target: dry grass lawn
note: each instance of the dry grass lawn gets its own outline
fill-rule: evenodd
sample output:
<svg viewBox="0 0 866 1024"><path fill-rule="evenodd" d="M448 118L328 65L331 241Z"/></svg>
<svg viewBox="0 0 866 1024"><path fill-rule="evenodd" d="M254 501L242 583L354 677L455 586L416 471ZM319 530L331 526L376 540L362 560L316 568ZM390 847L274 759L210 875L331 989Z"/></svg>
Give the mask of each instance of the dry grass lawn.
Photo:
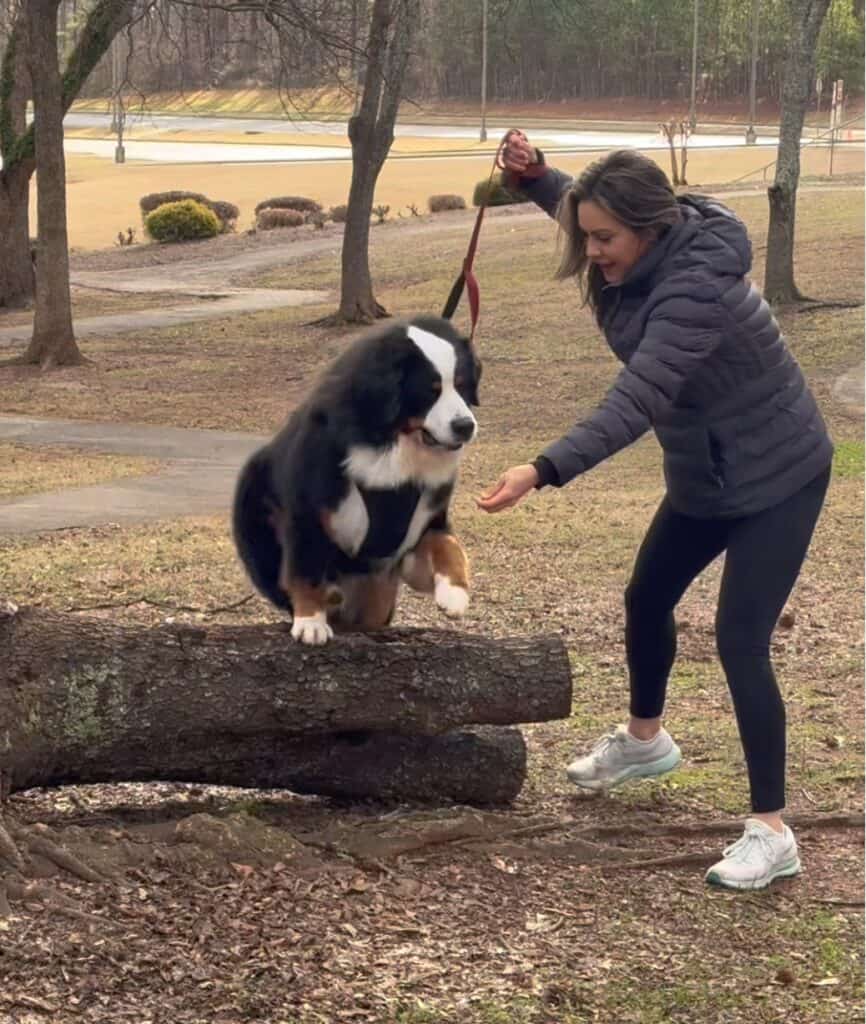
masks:
<svg viewBox="0 0 866 1024"><path fill-rule="evenodd" d="M147 193L177 189L201 192L212 198L230 201L240 208L239 231L253 226L255 204L268 197L291 194L309 196L327 208L347 202L351 175L351 162L216 164L159 165L130 161L119 166L107 159L71 154L67 159L69 244L76 249L101 248L113 244L118 232L132 226L140 228L139 198ZM470 205L476 183L489 177L491 163L490 146L483 155L454 158L407 157L414 144L446 152L450 144L441 140L400 140L393 157L386 162L377 184L375 204L389 205L391 218L407 214L410 204L425 212L429 196L442 192L462 195ZM749 185L763 181L762 169L775 158L774 150L753 151L742 149L691 152L688 165L689 182L694 185L723 184L744 178ZM863 149L847 147L837 152L833 168L837 175L863 173ZM802 157L803 175L826 175L828 168L827 152L805 148ZM569 173L577 173L600 154L554 155L550 160ZM669 174L671 165L665 151L656 151L651 154ZM273 137L270 141L285 142L284 137ZM263 135L254 137L259 142L267 141ZM461 142L460 149L472 147Z"/></svg>

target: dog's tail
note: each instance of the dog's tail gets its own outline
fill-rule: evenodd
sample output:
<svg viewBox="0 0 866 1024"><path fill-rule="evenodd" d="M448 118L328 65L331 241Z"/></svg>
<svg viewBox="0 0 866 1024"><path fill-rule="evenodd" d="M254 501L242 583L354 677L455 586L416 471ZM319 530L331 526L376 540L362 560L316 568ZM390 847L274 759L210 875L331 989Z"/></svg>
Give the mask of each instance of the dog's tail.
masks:
<svg viewBox="0 0 866 1024"><path fill-rule="evenodd" d="M235 492L233 510L233 536L238 553L255 587L276 606L291 611L291 605L287 595L279 584L283 553L278 538L280 507L272 482L269 450L263 447L250 458L240 473Z"/></svg>

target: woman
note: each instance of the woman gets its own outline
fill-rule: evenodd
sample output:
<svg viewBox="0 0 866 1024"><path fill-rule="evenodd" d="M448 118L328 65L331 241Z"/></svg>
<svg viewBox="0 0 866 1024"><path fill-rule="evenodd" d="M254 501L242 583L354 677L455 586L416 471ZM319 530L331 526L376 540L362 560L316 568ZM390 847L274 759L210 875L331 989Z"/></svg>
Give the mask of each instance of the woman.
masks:
<svg viewBox="0 0 866 1024"><path fill-rule="evenodd" d="M726 555L716 619L717 648L732 696L748 769L752 810L743 835L706 874L709 882L737 889L758 889L801 870L796 841L782 819L785 800L785 711L768 654L771 634L799 573L829 484L832 446L817 406L767 304L747 278L752 252L744 225L726 207L704 196L676 196L662 170L649 159L633 151L616 151L588 167L576 181L544 165L543 155L515 133L504 157L511 182L560 222L566 241L558 278L575 277L609 344L624 365L602 404L531 463L510 468L477 501L489 513L513 507L535 488L562 486L653 429L663 449L666 493L639 550L625 598L625 635L630 684L630 720L568 766L568 778L579 787L605 790L632 778L662 774L677 766L681 752L661 724L667 680L677 651L674 609L692 581L723 551Z"/></svg>

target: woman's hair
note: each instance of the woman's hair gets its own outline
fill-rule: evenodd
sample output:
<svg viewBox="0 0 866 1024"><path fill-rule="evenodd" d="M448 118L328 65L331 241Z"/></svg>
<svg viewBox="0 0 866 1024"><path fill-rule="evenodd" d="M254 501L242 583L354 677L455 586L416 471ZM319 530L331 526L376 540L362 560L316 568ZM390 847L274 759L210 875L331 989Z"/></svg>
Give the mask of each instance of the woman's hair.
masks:
<svg viewBox="0 0 866 1024"><path fill-rule="evenodd" d="M562 197L557 215L560 226L560 244L563 250L561 261L556 274L557 280L576 276L585 305L590 305L597 320L601 321L601 294L605 281L600 269L589 262L586 253L586 235L579 225L578 206L581 201L591 200L637 234L656 240L673 225L680 222L682 215L673 190L666 175L656 163L634 150L617 150L589 165Z"/></svg>

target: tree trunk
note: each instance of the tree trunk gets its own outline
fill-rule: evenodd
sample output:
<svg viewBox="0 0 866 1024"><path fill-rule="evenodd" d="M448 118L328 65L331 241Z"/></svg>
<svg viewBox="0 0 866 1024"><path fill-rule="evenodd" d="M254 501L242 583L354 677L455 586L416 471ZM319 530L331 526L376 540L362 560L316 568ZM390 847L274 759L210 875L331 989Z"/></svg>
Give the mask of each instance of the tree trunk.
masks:
<svg viewBox="0 0 866 1024"><path fill-rule="evenodd" d="M35 3L30 13L27 5L21 4L7 39L0 72L0 154L3 158L3 169L0 173L0 307L25 304L34 297L35 277L31 253L29 223L29 182L35 167L35 122L28 127L25 118L26 104L32 94L30 67L35 61L30 46L30 15L38 16ZM116 34L131 20L135 0L100 0L90 12L66 66L62 79L61 112L53 130L59 137L62 157L62 118ZM55 76L60 73L56 70L56 47L47 49L56 36L48 23L42 43L43 51L54 56ZM65 168L59 179L65 203ZM36 352L31 360L29 352L24 361L43 362ZM42 71L43 67L38 56L34 64ZM69 263L64 240L63 260ZM43 89L50 83L39 81Z"/></svg>
<svg viewBox="0 0 866 1024"><path fill-rule="evenodd" d="M74 338L72 323L66 214L65 161L63 146L63 88L57 52L57 14L59 0L28 0L29 51L34 109L34 141L37 169L37 200L38 240L36 258L36 296L33 335L21 361L38 364L46 370L55 366L80 364L83 359Z"/></svg>
<svg viewBox="0 0 866 1024"><path fill-rule="evenodd" d="M33 298L35 279L30 243L29 220L29 185L34 165L33 161L17 161L7 170L0 171L0 307L16 308L28 305Z"/></svg>
<svg viewBox="0 0 866 1024"><path fill-rule="evenodd" d="M814 79L815 52L820 31L830 0L788 0L788 23L790 27L790 41L784 73L779 143L774 181L768 190L770 212L768 229L764 292L766 299L775 305L802 299L794 279L794 255L796 196L800 173L800 147L803 125Z"/></svg>
<svg viewBox="0 0 866 1024"><path fill-rule="evenodd" d="M342 253L341 299L338 320L367 323L388 313L374 298L369 265L369 244L370 218L377 180L392 143L411 42L420 16L419 0L374 0L368 42L363 94L359 111L349 121L348 132L352 149L353 167Z"/></svg>
<svg viewBox="0 0 866 1024"><path fill-rule="evenodd" d="M33 299L35 280L30 245L29 218L29 185L35 164L22 142L26 129L26 110L30 89L25 22L23 8L19 8L15 22L11 26L0 66L0 154L3 160L3 168L0 172L0 308L26 306Z"/></svg>
<svg viewBox="0 0 866 1024"><path fill-rule="evenodd" d="M344 636L315 651L293 642L283 626L213 627L164 626L144 628L7 605L0 615L0 775L11 790L69 782L169 779L253 786L284 786L297 790L341 795L500 801L519 791L525 764L521 737L512 730L449 731L464 725L504 725L568 717L571 705L571 676L567 653L559 637L493 639L431 630L391 630L377 634Z"/></svg>

